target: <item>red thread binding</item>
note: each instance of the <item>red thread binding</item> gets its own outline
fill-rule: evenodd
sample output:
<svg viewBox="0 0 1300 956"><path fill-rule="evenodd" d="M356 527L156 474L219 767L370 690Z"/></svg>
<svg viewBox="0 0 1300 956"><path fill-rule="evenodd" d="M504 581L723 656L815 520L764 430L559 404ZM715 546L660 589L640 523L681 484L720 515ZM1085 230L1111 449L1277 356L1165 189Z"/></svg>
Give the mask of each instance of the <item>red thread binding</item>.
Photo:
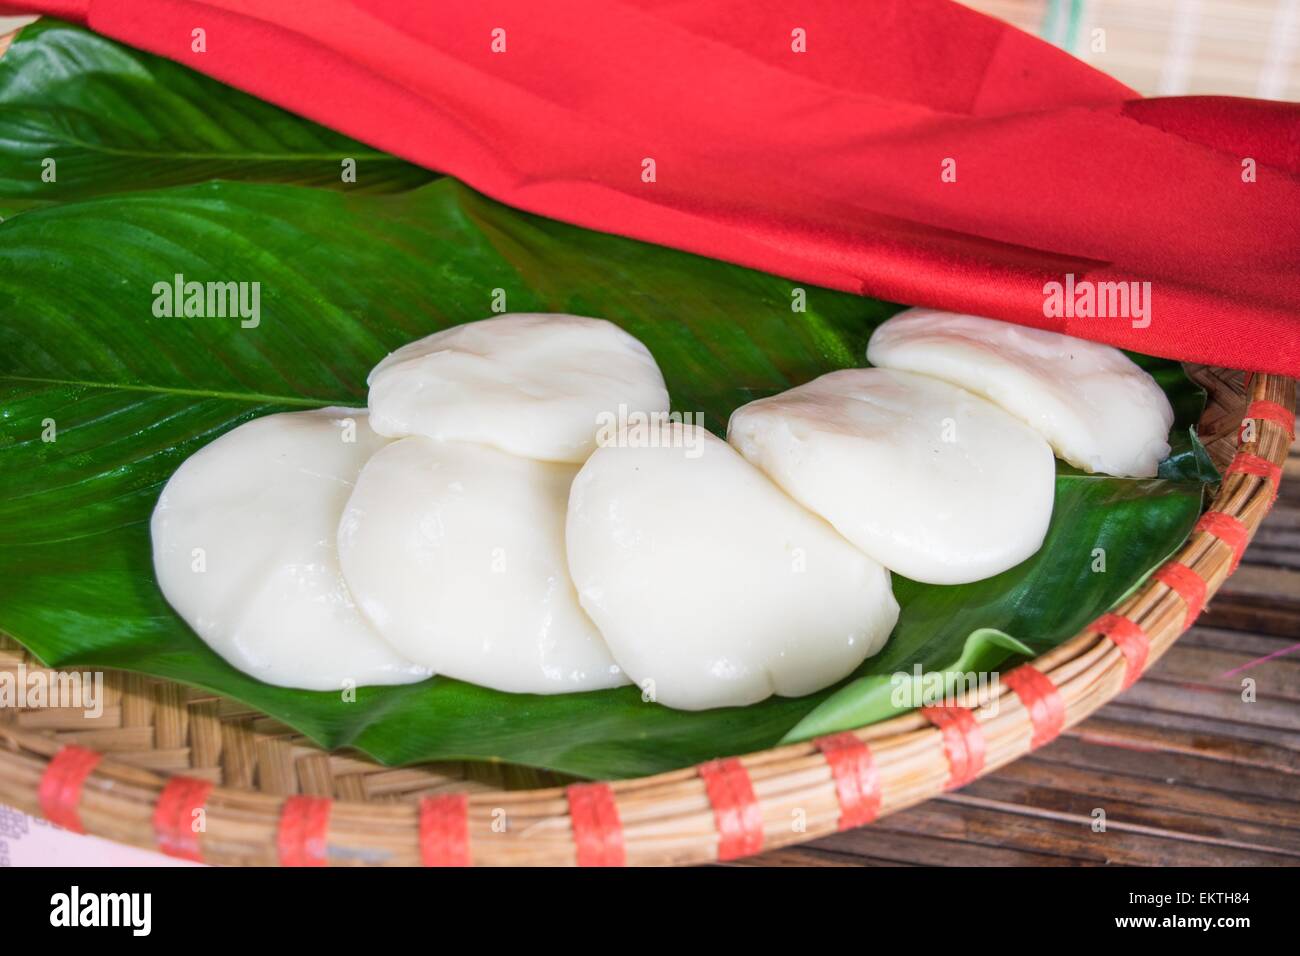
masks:
<svg viewBox="0 0 1300 956"><path fill-rule="evenodd" d="M1183 630L1191 627L1205 605L1207 586L1205 580L1189 567L1178 562L1169 562L1156 571L1154 578L1175 591L1182 599L1187 606Z"/></svg>
<svg viewBox="0 0 1300 956"><path fill-rule="evenodd" d="M1280 426L1293 442L1296 437L1295 423L1296 419L1294 414L1279 403L1266 400L1259 400L1249 404L1243 419L1253 419L1270 421Z"/></svg>
<svg viewBox="0 0 1300 956"><path fill-rule="evenodd" d="M423 798L420 803L419 838L422 864L431 867L467 867L471 865L467 795L462 792Z"/></svg>
<svg viewBox="0 0 1300 956"><path fill-rule="evenodd" d="M1143 671L1149 654L1150 638L1142 628L1131 620L1112 613L1107 613L1098 618L1089 629L1109 638L1121 651L1126 661L1126 672L1122 688L1127 688L1135 682Z"/></svg>
<svg viewBox="0 0 1300 956"><path fill-rule="evenodd" d="M38 798L42 813L46 819L68 830L78 833L85 833L79 811L84 782L102 758L99 753L76 745L65 745L51 760L43 774L38 789Z"/></svg>
<svg viewBox="0 0 1300 956"><path fill-rule="evenodd" d="M1030 747L1035 749L1055 739L1063 729L1065 721L1065 707L1064 702L1056 686L1047 675L1028 663L1003 676L1003 680L1017 695L1028 711L1033 728Z"/></svg>
<svg viewBox="0 0 1300 956"><path fill-rule="evenodd" d="M583 867L605 867L626 865L625 845L621 821L612 788L604 783L572 785L566 791L570 812L570 820L576 846L577 864Z"/></svg>
<svg viewBox="0 0 1300 956"><path fill-rule="evenodd" d="M950 768L950 777L946 785L946 789L956 789L975 779L983 767L986 747L983 733L970 708L952 706L922 707L921 713L942 732L944 749Z"/></svg>
<svg viewBox="0 0 1300 956"><path fill-rule="evenodd" d="M1231 548L1233 555L1229 573L1233 573L1237 570L1248 542L1248 530L1242 522L1233 516L1221 511L1207 511L1196 524L1196 529L1211 535Z"/></svg>
<svg viewBox="0 0 1300 956"><path fill-rule="evenodd" d="M286 799L282 808L277 843L280 865L289 867L326 866L327 833L332 801L327 798L308 796L293 796Z"/></svg>
<svg viewBox="0 0 1300 956"><path fill-rule="evenodd" d="M213 788L211 782L183 776L175 776L170 779L163 789L156 804L153 819L153 824L158 848L166 855L198 862L203 862L198 835L193 826L196 812L204 807Z"/></svg>
<svg viewBox="0 0 1300 956"><path fill-rule="evenodd" d="M705 785L707 794L714 811L715 822L719 835L718 860L726 861L757 853L761 850L763 841L763 824L761 811L755 796L748 772L737 758L725 758L698 765L697 771Z"/></svg>
<svg viewBox="0 0 1300 956"><path fill-rule="evenodd" d="M1271 485L1273 492L1270 505L1277 500L1281 477L1281 467L1259 456L1243 452L1239 452L1234 458L1226 471L1225 476L1235 474L1247 474L1263 478Z"/></svg>
<svg viewBox="0 0 1300 956"><path fill-rule="evenodd" d="M843 732L815 739L813 743L825 756L832 774L841 811L837 827L843 830L873 822L879 814L882 796L878 772L869 746L850 732Z"/></svg>

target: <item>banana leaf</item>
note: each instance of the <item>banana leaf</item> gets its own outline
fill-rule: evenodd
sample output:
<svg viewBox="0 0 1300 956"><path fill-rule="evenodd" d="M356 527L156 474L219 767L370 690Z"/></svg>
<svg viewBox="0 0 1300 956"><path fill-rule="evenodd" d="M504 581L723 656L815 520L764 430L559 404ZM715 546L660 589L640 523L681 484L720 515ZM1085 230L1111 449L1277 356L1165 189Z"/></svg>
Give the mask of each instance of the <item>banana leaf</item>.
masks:
<svg viewBox="0 0 1300 956"><path fill-rule="evenodd" d="M917 663L911 671L899 670L891 674L874 674L853 680L826 699L783 738L783 743L805 740L840 730L872 724L916 707L947 703L962 690L978 689L981 677L987 681L1009 657L1030 657L1034 653L1027 645L996 629L980 628L969 635L957 659L940 667L923 668Z"/></svg>
<svg viewBox="0 0 1300 956"><path fill-rule="evenodd" d="M732 709L686 714L643 701L637 688L547 697L501 693L443 678L399 688L362 688L356 700L266 686L233 670L201 643L163 600L152 574L148 519L161 486L187 454L254 415L325 404L364 405L364 375L387 351L431 331L488 315L495 301L518 311L566 311L608 317L645 341L661 363L677 410L702 413L706 424L721 432L732 408L836 368L860 365L870 331L898 307L821 289L804 289L806 311L793 311L795 283L722 263L555 223L502 207L446 178L402 195L350 195L309 188L225 183L128 194L27 212L0 225L0 488L0 626L52 666L119 667L175 679L247 702L329 747L354 746L388 763L435 759L498 759L596 777L645 773L775 744L832 692ZM903 614L888 647L856 676L945 665L978 628L997 628L1041 652L1111 605L1185 538L1200 509L1203 482L1167 479L1133 480L1074 474L1062 468L1049 538L1037 556L995 578L944 588L895 579ZM237 318L155 316L152 288L176 276L261 282L261 322L249 329ZM1156 365L1181 408L1195 409L1198 393L1178 371Z"/></svg>
<svg viewBox="0 0 1300 956"><path fill-rule="evenodd" d="M302 119L170 61L135 50L66 23L44 19L24 28L0 60L0 215L8 217L34 205L73 200L108 193L221 179L290 183L360 191L400 191L429 181L437 175ZM354 182L344 182L344 160L353 161Z"/></svg>

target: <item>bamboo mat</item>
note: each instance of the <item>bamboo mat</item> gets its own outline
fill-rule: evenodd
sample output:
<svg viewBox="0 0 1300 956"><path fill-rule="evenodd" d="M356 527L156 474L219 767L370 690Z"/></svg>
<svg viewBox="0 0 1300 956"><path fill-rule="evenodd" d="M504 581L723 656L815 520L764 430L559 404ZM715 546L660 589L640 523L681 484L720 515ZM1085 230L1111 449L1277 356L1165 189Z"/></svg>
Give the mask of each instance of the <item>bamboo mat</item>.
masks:
<svg viewBox="0 0 1300 956"><path fill-rule="evenodd" d="M969 786L863 828L746 860L741 865L1080 865L1108 863L1138 865L1300 865L1300 445L1292 447L1279 498L1235 573L1198 621L1143 679L1091 718L1050 745ZM1243 678L1255 680L1256 701L1242 700ZM1106 832L1093 832L1098 809L1105 813Z"/></svg>
<svg viewBox="0 0 1300 956"><path fill-rule="evenodd" d="M1300 101L1300 0L1045 0L962 0L965 4L1042 37L1147 96L1216 94Z"/></svg>

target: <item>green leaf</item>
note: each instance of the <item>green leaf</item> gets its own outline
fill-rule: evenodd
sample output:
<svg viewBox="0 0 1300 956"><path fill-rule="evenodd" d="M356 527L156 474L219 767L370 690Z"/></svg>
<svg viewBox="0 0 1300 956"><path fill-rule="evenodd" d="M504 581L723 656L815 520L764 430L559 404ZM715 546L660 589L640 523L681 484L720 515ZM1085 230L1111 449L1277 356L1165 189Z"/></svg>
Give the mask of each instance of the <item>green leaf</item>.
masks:
<svg viewBox="0 0 1300 956"><path fill-rule="evenodd" d="M1218 470L1199 437L1196 426L1192 425L1184 429L1174 428L1170 437L1171 452L1167 459L1159 465L1158 477L1165 479L1218 483L1221 479Z"/></svg>
<svg viewBox="0 0 1300 956"><path fill-rule="evenodd" d="M720 433L734 407L839 368L862 364L868 336L897 306L826 290L807 288L807 312L791 311L794 282L710 260L559 224L504 208L449 179L400 195L355 195L296 187L222 183L124 195L28 211L0 225L0 611L0 625L50 665L120 667L180 681L246 702L330 747L353 746L390 764L432 759L495 759L595 777L644 774L774 745L835 691L695 714L643 702L637 688L547 697L505 694L440 677L406 687L360 689L357 700L266 686L233 670L199 641L163 600L152 575L148 520L161 486L184 458L226 430L268 412L326 404L364 404L366 373L386 352L416 337L488 314L497 288L512 311L562 311L604 316L644 340L662 365L677 410L698 412ZM1076 475L1059 475L1054 520L1041 553L996 578L953 588L894 579L903 614L887 648L853 677L944 666L978 628L997 628L1036 651L1055 645L1109 606L1186 537L1199 512L1203 484ZM191 279L261 282L261 322L249 329L234 318L158 318L152 313L153 285L180 273ZM1196 403L1192 385L1180 373L1165 382L1187 428ZM1105 571L1093 571L1097 548L1105 552Z"/></svg>
<svg viewBox="0 0 1300 956"><path fill-rule="evenodd" d="M314 185L357 191L398 191L429 182L435 174L299 118L170 61L122 46L83 29L53 20L41 20L25 28L0 60L0 215L13 216L24 208L13 200L59 202L111 193L220 179ZM356 161L356 183L342 183L342 162L346 157ZM47 161L53 161L54 181L48 183Z"/></svg>
<svg viewBox="0 0 1300 956"><path fill-rule="evenodd" d="M1218 483L1221 476L1200 439L1195 426L1205 405L1207 395L1204 389L1189 382L1180 364L1132 352L1126 352L1130 359L1150 373L1171 398L1176 417L1176 423L1169 437L1171 448L1169 456L1159 465L1158 477L1166 479Z"/></svg>
<svg viewBox="0 0 1300 956"><path fill-rule="evenodd" d="M782 739L782 743L791 743L835 732L863 726L896 716L924 703L938 703L948 700L956 689L962 686L974 687L971 677L985 678L1008 659L1016 655L1033 656L1032 649L1004 632L991 628L978 628L967 637L957 659L945 665L925 671L916 663L911 671L901 670L889 675L874 674L853 680L825 700Z"/></svg>

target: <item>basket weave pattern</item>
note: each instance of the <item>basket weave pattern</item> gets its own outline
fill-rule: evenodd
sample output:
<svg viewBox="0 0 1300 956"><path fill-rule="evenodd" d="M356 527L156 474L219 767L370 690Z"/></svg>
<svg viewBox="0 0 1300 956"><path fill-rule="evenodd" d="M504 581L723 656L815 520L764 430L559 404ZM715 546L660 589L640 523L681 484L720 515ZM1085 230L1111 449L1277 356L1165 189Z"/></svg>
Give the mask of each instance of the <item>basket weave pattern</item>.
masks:
<svg viewBox="0 0 1300 956"><path fill-rule="evenodd" d="M325 753L285 726L232 701L141 675L108 671L103 714L91 720L78 711L0 709L0 802L121 842L226 865L416 865L425 864L528 865L687 864L733 858L822 836L906 808L1003 766L1091 715L1158 659L1223 583L1271 506L1289 446L1297 383L1284 377L1193 367L1188 370L1211 393L1200 435L1225 476L1210 511L1176 556L1107 616L999 683L996 700L963 700L963 706L927 709L853 732L645 778L565 787L550 774L490 764L431 764L393 770L354 755ZM40 668L17 644L0 635L0 671ZM1253 440L1239 444L1241 424L1252 409ZM188 825L201 806L201 833Z"/></svg>

